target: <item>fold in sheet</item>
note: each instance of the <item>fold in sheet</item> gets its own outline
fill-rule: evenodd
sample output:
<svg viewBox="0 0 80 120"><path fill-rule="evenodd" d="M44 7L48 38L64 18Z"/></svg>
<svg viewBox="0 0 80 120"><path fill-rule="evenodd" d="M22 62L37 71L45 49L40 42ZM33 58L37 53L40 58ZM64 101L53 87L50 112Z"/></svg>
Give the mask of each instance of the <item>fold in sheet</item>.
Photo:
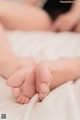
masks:
<svg viewBox="0 0 80 120"><path fill-rule="evenodd" d="M11 89L10 87L6 86L5 81L1 76L0 79L0 115L2 114L6 114L6 120L80 120L80 80L78 80L74 83L71 81L67 83L62 85L50 92L50 94L45 98L43 102L39 102L39 101L37 93L31 100L29 104L23 105L16 103L12 96ZM37 32L24 32L24 33L19 31L13 32L8 32L10 31L6 32L8 39L15 53L15 54L19 55L23 57L26 56L30 56L34 57L37 61L48 59L49 60L56 59L61 56L74 57L80 56L80 34L68 33L49 33L43 32L45 33Z"/></svg>

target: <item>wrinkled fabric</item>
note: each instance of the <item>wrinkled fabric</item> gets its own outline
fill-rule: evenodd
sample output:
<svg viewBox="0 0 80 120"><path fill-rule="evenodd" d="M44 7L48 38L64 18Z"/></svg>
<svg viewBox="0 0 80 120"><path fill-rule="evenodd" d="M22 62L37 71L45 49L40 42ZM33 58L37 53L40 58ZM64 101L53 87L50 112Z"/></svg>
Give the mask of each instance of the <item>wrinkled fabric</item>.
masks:
<svg viewBox="0 0 80 120"><path fill-rule="evenodd" d="M6 85L5 81L1 76L0 78L0 114L6 114L6 120L80 120L80 81L79 79L74 82L72 81L66 83L51 91L49 95L42 101L44 102L39 102L38 95L33 96L29 104L22 105L15 102L15 101L12 96L11 88ZM23 57L26 56L30 56L34 57L37 61L37 62L41 60L46 60L44 59L50 60L59 58L61 56L71 57L75 57L80 56L80 34L68 33L56 33L36 32L24 32L24 33L19 31L11 32L7 31L6 34L11 46L12 46L13 50L15 54Z"/></svg>

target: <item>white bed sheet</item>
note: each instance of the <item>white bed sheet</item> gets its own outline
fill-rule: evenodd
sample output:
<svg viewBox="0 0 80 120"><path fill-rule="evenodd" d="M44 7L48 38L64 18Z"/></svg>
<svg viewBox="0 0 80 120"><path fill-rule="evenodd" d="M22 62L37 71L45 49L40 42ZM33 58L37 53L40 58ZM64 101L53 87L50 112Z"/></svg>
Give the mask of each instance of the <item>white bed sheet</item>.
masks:
<svg viewBox="0 0 80 120"><path fill-rule="evenodd" d="M72 81L62 85L54 90L50 92L50 94L45 98L43 102L39 102L38 99L38 95L36 94L31 100L29 104L23 105L16 103L12 96L11 91L11 87L10 89L7 85L6 87L5 81L1 76L0 79L0 116L1 118L1 114L6 114L6 120L80 120L80 80L77 80L74 84ZM17 55L24 56L28 56L28 55L33 57L38 61L48 59L48 60L53 59L55 59L61 56L66 56L73 57L80 56L80 34L68 33L61 33L55 34L57 33L36 32L23 32L17 31L15 32L7 32L7 36L11 45L12 46L14 51Z"/></svg>

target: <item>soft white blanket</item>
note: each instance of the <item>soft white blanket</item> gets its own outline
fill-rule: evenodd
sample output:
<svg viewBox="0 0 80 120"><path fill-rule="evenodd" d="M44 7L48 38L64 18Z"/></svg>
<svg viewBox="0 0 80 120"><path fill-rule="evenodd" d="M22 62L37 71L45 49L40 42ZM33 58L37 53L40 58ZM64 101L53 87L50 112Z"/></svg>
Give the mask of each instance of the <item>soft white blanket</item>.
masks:
<svg viewBox="0 0 80 120"><path fill-rule="evenodd" d="M74 84L72 81L62 85L54 90L50 92L50 94L45 98L43 102L39 102L38 99L38 95L36 94L31 100L29 104L23 105L16 103L12 96L11 90L12 89L5 85L5 80L2 79L4 78L0 78L0 120L1 118L1 114L6 114L6 120L80 120L80 80L77 80ZM12 47L15 53L21 56L28 56L28 55L33 57L38 61L48 59L55 59L61 56L70 56L68 57L80 56L80 34L68 33L59 33L57 34L53 33L49 33L43 32L45 33L37 32L27 32L25 33L17 31L15 32L7 32L7 36Z"/></svg>

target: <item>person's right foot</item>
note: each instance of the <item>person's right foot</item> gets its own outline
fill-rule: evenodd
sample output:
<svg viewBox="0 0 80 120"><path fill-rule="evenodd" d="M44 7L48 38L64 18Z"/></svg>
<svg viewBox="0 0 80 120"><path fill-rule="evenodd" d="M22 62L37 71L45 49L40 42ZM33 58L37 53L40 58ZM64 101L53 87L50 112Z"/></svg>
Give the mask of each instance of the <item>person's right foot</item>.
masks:
<svg viewBox="0 0 80 120"><path fill-rule="evenodd" d="M16 100L17 102L23 104L28 103L33 96L36 92L35 85L35 75L34 71L35 67L36 64L34 60L30 58L20 58L15 60L10 60L14 62L12 62L8 64L7 68L6 69L4 65L4 69L6 70L3 76L6 76L7 77L7 80L6 81L8 86L12 87L13 92L13 96ZM5 74L6 72L6 75Z"/></svg>

